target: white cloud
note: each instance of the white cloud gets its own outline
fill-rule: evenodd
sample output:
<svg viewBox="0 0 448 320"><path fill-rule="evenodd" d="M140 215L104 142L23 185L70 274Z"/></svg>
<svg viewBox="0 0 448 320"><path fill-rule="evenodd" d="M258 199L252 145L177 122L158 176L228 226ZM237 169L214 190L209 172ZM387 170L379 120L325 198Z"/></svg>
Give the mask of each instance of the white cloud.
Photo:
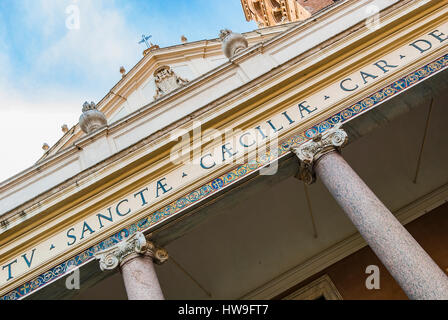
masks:
<svg viewBox="0 0 448 320"><path fill-rule="evenodd" d="M0 97L3 106L3 103L12 107L1 111L0 122L1 150L2 157L0 159L0 182L15 174L31 166L42 156L44 152L41 148L44 142L49 144L53 144L63 135L60 128L63 123L76 123L77 119L73 112L63 110L62 108L60 112L45 112L45 109L49 107L55 110L61 106L50 106L46 103L35 103L26 101L19 99L11 99L5 102L4 96Z"/></svg>
<svg viewBox="0 0 448 320"><path fill-rule="evenodd" d="M134 65L142 55L135 38L138 33L130 28L122 14L115 8L111 6L110 0L84 0L76 3L79 8L80 28L66 31L65 35L41 53L37 60L38 72L45 72L50 69L59 68L63 70L68 70L85 75L85 81L103 81L112 78L119 79L119 66L124 65ZM65 18L70 19L64 9ZM64 18L64 24L59 27L66 28Z"/></svg>
<svg viewBox="0 0 448 320"><path fill-rule="evenodd" d="M22 171L31 166L42 156L44 152L42 148L43 143L54 144L62 137L62 132L60 127L64 124L71 126L77 123L81 107L79 104L79 98L67 93L64 99L62 91L58 97L39 98L41 100L34 100L27 97L26 93L6 81L7 77L0 80L0 138L1 136L0 145L1 154L0 161L0 182ZM3 69L4 63L8 64L8 60L4 55L0 59L0 69ZM13 76L12 73L7 76Z"/></svg>
<svg viewBox="0 0 448 320"><path fill-rule="evenodd" d="M20 18L26 23L28 28L36 28L35 32L41 35L43 42L50 42L50 46L43 48L23 77L18 78L17 73L10 68L10 57L5 54L6 50L0 50L0 115L0 129L2 157L0 157L0 182L34 164L43 154L42 146L44 142L52 145L62 136L61 125L65 123L71 126L77 123L81 110L83 100L100 100L120 77L119 68L122 64L129 70L142 55L135 38L137 33L127 25L124 17L111 0L82 0L76 1L32 0L25 3L24 16ZM67 6L74 3L80 7L80 30L68 30L65 25ZM78 85L68 87L51 80L52 75L57 79L65 76L80 79ZM0 49L6 45L0 41ZM48 40L56 35L56 39Z"/></svg>

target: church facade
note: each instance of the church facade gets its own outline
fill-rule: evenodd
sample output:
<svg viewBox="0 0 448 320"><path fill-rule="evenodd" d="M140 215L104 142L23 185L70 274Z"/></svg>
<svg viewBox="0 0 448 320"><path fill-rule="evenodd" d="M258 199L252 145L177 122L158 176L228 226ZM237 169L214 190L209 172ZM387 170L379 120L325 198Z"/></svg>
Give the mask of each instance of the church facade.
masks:
<svg viewBox="0 0 448 320"><path fill-rule="evenodd" d="M448 299L448 232L448 175L446 139L448 56L448 5L446 1L377 0L341 1L241 0L246 19L256 21L260 29L242 34L222 29L217 39L189 42L166 48L151 44L141 59L129 72L121 68L122 78L99 102L85 102L79 123L64 134L33 166L0 184L0 295L2 300L42 299Z"/></svg>

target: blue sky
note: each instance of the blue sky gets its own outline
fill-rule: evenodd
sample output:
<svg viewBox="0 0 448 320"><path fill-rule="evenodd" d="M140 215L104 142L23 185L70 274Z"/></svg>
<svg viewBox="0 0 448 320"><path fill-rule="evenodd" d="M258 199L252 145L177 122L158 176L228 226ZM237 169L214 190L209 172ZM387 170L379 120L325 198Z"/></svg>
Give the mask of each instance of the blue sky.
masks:
<svg viewBox="0 0 448 320"><path fill-rule="evenodd" d="M216 38L220 29L227 28L237 32L243 32L256 29L255 22L246 22L239 0L10 0L0 0L0 124L1 148L3 155L0 160L0 181L32 165L43 153L41 148L44 141L52 146L62 135L60 127L65 123L70 127L77 123L83 101L99 101L121 77L118 70L122 64L128 71L141 59L144 46L138 43L143 33L153 35L152 41L163 47L179 44L181 35L185 35L189 41ZM72 28L73 24L73 8L79 11L79 28Z"/></svg>

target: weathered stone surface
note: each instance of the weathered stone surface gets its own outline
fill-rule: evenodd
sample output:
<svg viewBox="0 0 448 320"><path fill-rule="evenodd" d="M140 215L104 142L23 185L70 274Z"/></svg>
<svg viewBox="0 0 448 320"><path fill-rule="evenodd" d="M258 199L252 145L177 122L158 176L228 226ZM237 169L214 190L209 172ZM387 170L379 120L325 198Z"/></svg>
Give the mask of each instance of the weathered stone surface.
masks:
<svg viewBox="0 0 448 320"><path fill-rule="evenodd" d="M296 154L300 161L300 166L298 178L308 184L311 184L315 182L316 178L314 167L317 161L328 152L339 151L342 147L346 145L348 141L348 134L343 130L339 126L331 129L322 134L319 134L314 137L312 141L307 142L298 148L292 150Z"/></svg>
<svg viewBox="0 0 448 320"><path fill-rule="evenodd" d="M247 21L254 20L260 28L264 27L273 26L285 23L305 20L315 13L334 3L334 0L243 0L241 1L245 16Z"/></svg>

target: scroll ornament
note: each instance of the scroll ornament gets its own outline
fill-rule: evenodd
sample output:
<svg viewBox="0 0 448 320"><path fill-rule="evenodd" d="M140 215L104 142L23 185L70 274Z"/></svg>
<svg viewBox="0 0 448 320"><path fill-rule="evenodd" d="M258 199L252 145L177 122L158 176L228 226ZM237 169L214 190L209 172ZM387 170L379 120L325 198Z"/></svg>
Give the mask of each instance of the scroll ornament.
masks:
<svg viewBox="0 0 448 320"><path fill-rule="evenodd" d="M156 264L163 264L169 257L167 251L161 248L156 248L154 244L146 239L143 233L138 232L116 245L95 254L96 259L99 260L100 268L102 271L115 269L133 255L146 255L152 258Z"/></svg>
<svg viewBox="0 0 448 320"><path fill-rule="evenodd" d="M324 155L330 152L336 151L340 152L341 148L345 146L348 141L348 134L339 126L329 130L325 133L316 135L313 139L297 148L293 148L292 150L299 159L300 163L298 178L308 184L312 184L316 181L316 177L314 167L317 161Z"/></svg>

